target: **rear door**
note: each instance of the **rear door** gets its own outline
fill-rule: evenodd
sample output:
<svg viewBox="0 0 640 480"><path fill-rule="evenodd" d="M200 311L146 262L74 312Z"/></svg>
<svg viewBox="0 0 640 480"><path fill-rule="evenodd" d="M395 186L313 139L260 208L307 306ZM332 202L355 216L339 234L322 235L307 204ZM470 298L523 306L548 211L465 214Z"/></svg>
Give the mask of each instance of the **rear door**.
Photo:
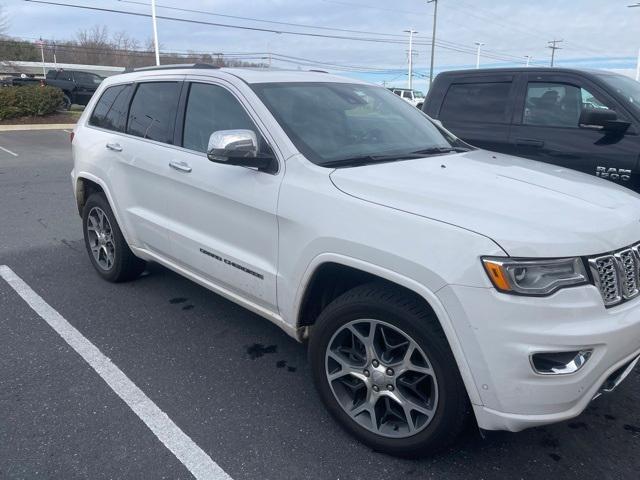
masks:
<svg viewBox="0 0 640 480"><path fill-rule="evenodd" d="M106 144L106 148L111 151L115 160L108 174L115 197L120 204L120 212L124 217L128 231L133 233L135 245L165 257L172 257L172 252L168 226L170 220L168 210L172 186L171 171L167 159L172 158L176 149L173 143L174 126L182 83L182 77L173 76L146 79L135 83L133 97L129 106L126 127L126 135L121 135Z"/></svg>
<svg viewBox="0 0 640 480"><path fill-rule="evenodd" d="M272 311L277 311L276 290L278 243L277 201L285 163L280 158L280 169L275 175L248 168L211 162L206 155L209 137L215 130L252 129L257 135L261 149L268 150L276 143L268 139L269 133L239 90L226 81L209 79L185 83L176 140L183 148L172 151L171 157L164 158L162 168L169 168L170 185L165 189L170 198L169 209L171 218L167 224L174 243L173 247L178 262L221 287Z"/></svg>
<svg viewBox="0 0 640 480"><path fill-rule="evenodd" d="M451 77L445 91L435 117L440 120L446 128L465 141L480 148L506 153L510 153L509 134L515 96L514 75L482 75Z"/></svg>
<svg viewBox="0 0 640 480"><path fill-rule="evenodd" d="M579 126L579 118L583 109L611 109L617 112L619 119L632 121L630 117L619 104L597 85L586 78L577 75L556 73L526 73L520 92L510 137L515 154L528 158L566 167L602 177L633 188L638 186L638 132L634 125L624 134L614 134Z"/></svg>

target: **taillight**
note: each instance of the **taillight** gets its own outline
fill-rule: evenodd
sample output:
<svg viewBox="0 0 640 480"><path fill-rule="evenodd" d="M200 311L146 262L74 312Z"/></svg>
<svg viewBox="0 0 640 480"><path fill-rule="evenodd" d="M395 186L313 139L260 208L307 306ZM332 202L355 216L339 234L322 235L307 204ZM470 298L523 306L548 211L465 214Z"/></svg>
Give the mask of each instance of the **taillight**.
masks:
<svg viewBox="0 0 640 480"><path fill-rule="evenodd" d="M75 134L74 131L71 131L69 135L70 139L70 143L72 143L74 139Z"/></svg>

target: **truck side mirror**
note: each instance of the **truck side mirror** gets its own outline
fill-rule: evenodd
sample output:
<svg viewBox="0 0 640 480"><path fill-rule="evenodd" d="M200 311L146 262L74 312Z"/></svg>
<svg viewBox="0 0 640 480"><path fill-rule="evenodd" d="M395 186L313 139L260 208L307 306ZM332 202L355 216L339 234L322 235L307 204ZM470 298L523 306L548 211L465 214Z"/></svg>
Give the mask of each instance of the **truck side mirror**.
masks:
<svg viewBox="0 0 640 480"><path fill-rule="evenodd" d="M618 120L617 113L612 110L604 108L584 108L580 114L579 123L580 128L588 129L601 130L613 133L623 133L629 128L630 123L622 120Z"/></svg>

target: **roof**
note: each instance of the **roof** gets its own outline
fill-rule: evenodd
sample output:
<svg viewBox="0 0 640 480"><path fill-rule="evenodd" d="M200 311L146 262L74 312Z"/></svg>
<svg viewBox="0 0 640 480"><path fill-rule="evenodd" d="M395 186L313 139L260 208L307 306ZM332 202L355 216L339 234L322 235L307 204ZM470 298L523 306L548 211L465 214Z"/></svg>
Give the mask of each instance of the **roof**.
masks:
<svg viewBox="0 0 640 480"><path fill-rule="evenodd" d="M520 73L524 72L531 73L567 73L587 75L619 75L617 73L605 70L593 69L578 69L554 67L515 67L513 68L494 68L476 69L456 70L446 71L439 74L444 76L448 75L483 74L497 74Z"/></svg>
<svg viewBox="0 0 640 480"><path fill-rule="evenodd" d="M219 77L223 74L232 75L250 84L265 83L304 82L365 83L351 78L338 76L320 71L288 70L278 70L251 68L217 68L213 66L199 65L167 65L165 66L145 68L114 77L112 81L116 82L120 79L134 80L138 78L151 77L165 74L176 75L182 75L186 74L203 77L209 76L214 77Z"/></svg>

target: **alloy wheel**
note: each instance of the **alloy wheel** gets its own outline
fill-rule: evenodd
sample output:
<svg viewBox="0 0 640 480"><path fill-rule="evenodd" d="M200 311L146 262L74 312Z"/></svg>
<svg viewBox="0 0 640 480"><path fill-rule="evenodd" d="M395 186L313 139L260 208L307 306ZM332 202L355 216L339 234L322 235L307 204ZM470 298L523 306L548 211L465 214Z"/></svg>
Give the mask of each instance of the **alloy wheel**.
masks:
<svg viewBox="0 0 640 480"><path fill-rule="evenodd" d="M111 269L115 261L115 246L112 228L108 218L104 211L98 207L93 207L90 211L88 216L86 225L88 241L93 257L100 268L106 271Z"/></svg>
<svg viewBox="0 0 640 480"><path fill-rule="evenodd" d="M326 376L333 394L344 411L356 422L373 433L387 437L402 438L412 436L423 430L433 420L438 404L438 384L431 362L421 347L409 335L393 325L379 320L367 319L358 319L343 325L332 337L327 347L325 358Z"/></svg>

